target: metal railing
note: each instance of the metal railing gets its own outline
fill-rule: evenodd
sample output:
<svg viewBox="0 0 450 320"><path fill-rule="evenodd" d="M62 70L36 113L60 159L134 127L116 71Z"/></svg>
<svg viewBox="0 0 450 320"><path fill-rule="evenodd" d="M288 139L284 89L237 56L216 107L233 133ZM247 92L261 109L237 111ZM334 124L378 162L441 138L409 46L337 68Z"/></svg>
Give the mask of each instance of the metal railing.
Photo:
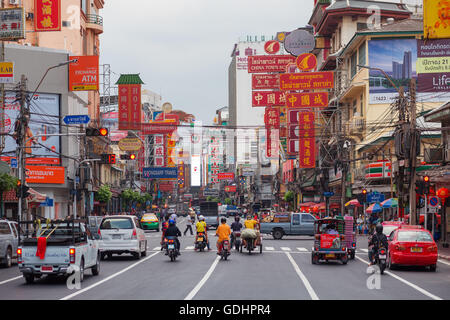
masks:
<svg viewBox="0 0 450 320"><path fill-rule="evenodd" d="M102 26L103 26L103 20L102 16L101 16L94 14L88 14L86 15L87 23L96 24Z"/></svg>

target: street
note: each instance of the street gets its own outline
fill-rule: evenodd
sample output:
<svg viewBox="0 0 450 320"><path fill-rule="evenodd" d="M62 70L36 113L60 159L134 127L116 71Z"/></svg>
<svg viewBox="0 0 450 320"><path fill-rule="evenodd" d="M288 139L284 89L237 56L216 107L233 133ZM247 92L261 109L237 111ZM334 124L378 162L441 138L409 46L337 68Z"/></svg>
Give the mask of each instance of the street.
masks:
<svg viewBox="0 0 450 320"><path fill-rule="evenodd" d="M450 300L450 261L439 259L436 273L422 268L405 267L394 271L388 270L381 277L379 288L368 289L367 283L370 276L367 272L367 238L363 236L358 238L358 247L355 260L350 260L347 265L337 262L321 263L317 265L311 265L312 237L294 236L276 240L266 234L263 239L263 253L238 253L234 249L228 261L223 261L216 255L214 230L209 232L212 251L194 252L193 247L194 237L189 234L180 238L183 253L174 263L159 250L160 232L146 231L148 241L147 256L136 261L129 255L115 256L102 262L99 276L92 276L90 270L86 270L84 279L79 290L67 288L65 279L59 277L53 278L43 277L30 286L26 284L16 265L8 269L0 269L0 300L163 300L330 300L378 300L382 299L409 300ZM185 227L185 218L179 217L177 224L183 233Z"/></svg>

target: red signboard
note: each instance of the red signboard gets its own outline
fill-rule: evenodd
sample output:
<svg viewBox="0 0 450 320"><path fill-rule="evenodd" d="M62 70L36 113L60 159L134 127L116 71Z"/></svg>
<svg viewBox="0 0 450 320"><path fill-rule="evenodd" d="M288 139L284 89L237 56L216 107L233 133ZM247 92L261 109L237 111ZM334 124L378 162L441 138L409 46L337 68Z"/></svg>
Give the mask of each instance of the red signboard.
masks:
<svg viewBox="0 0 450 320"><path fill-rule="evenodd" d="M141 130L141 84L123 84L118 87L119 93L119 130Z"/></svg>
<svg viewBox="0 0 450 320"><path fill-rule="evenodd" d="M300 55L299 55L296 60L296 64L299 69L303 71L309 71L314 69L317 65L317 59L315 55L310 53L304 53Z"/></svg>
<svg viewBox="0 0 450 320"><path fill-rule="evenodd" d="M279 85L279 75L277 74L252 74L252 90L266 90L270 89L270 90L274 89L278 90L280 86Z"/></svg>
<svg viewBox="0 0 450 320"><path fill-rule="evenodd" d="M218 176L218 180L234 180L234 173L232 172L228 172L230 173L219 173Z"/></svg>
<svg viewBox="0 0 450 320"><path fill-rule="evenodd" d="M266 107L264 119L265 124L266 128L273 128L277 129L280 128L280 115L279 110L278 108L270 107Z"/></svg>
<svg viewBox="0 0 450 320"><path fill-rule="evenodd" d="M70 56L69 58L70 60L77 59L77 62L69 64L69 91L99 91L99 56L95 55L92 56Z"/></svg>
<svg viewBox="0 0 450 320"><path fill-rule="evenodd" d="M295 90L303 90L326 89L330 89L334 87L334 81L333 72L327 71L322 72L315 72L293 73L280 74L280 90L288 91Z"/></svg>
<svg viewBox="0 0 450 320"><path fill-rule="evenodd" d="M55 31L61 31L61 0L35 0L34 20L35 30L36 32Z"/></svg>
<svg viewBox="0 0 450 320"><path fill-rule="evenodd" d="M177 129L177 125L172 123L162 122L153 122L151 123L145 123L141 125L142 134L144 135L163 134L171 134Z"/></svg>
<svg viewBox="0 0 450 320"><path fill-rule="evenodd" d="M264 49L266 53L272 55L278 53L279 49L280 51L280 47L281 47L279 42L275 40L270 40L272 41L267 41L264 46Z"/></svg>
<svg viewBox="0 0 450 320"><path fill-rule="evenodd" d="M287 105L288 108L298 108L319 107L324 107L328 105L328 92L317 92L315 93L292 93L286 95Z"/></svg>
<svg viewBox="0 0 450 320"><path fill-rule="evenodd" d="M320 238L321 244L320 243L321 248L325 249L338 248L339 248L339 246L334 244L336 238L337 239L339 240L339 235L327 234L321 234Z"/></svg>
<svg viewBox="0 0 450 320"><path fill-rule="evenodd" d="M314 126L315 118L313 112L300 112L299 115L299 130L300 134L299 145L299 168L315 168L315 147Z"/></svg>
<svg viewBox="0 0 450 320"><path fill-rule="evenodd" d="M285 105L286 103L286 96L284 92L278 91L256 91L252 92L252 105L253 107L276 106Z"/></svg>
<svg viewBox="0 0 450 320"><path fill-rule="evenodd" d="M169 183L161 183L160 182L159 187L158 189L163 192L170 192L174 190L174 184L171 182L167 182Z"/></svg>
<svg viewBox="0 0 450 320"><path fill-rule="evenodd" d="M279 154L279 129L267 128L266 131L266 156L269 158L278 158Z"/></svg>
<svg viewBox="0 0 450 320"><path fill-rule="evenodd" d="M287 64L291 63L295 63L296 57L289 55L277 55L269 56L266 55L262 56L248 56L248 73L257 73L280 72L285 72Z"/></svg>
<svg viewBox="0 0 450 320"><path fill-rule="evenodd" d="M235 186L225 186L225 192L235 192L237 191L237 187Z"/></svg>

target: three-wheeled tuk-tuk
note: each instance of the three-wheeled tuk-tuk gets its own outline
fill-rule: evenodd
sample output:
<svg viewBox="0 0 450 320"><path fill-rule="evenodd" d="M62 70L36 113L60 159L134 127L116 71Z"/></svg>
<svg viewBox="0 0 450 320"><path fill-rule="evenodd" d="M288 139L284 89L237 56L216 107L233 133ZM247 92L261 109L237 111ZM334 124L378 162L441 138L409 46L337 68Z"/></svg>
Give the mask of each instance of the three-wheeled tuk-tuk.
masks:
<svg viewBox="0 0 450 320"><path fill-rule="evenodd" d="M345 264L348 262L348 253L345 240L345 222L343 219L327 218L322 219L315 220L314 229L315 237L314 246L312 250L312 264L316 264L323 259L327 262L330 260L338 260Z"/></svg>

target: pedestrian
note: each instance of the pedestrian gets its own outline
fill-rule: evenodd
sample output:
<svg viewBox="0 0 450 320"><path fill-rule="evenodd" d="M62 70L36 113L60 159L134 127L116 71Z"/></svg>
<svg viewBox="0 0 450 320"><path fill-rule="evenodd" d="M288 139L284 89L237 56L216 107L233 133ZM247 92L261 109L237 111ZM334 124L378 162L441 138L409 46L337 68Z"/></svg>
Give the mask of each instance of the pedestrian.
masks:
<svg viewBox="0 0 450 320"><path fill-rule="evenodd" d="M185 236L188 230L189 230L191 235L193 235L192 224L192 219L189 217L186 221L186 228L184 232L184 234Z"/></svg>

